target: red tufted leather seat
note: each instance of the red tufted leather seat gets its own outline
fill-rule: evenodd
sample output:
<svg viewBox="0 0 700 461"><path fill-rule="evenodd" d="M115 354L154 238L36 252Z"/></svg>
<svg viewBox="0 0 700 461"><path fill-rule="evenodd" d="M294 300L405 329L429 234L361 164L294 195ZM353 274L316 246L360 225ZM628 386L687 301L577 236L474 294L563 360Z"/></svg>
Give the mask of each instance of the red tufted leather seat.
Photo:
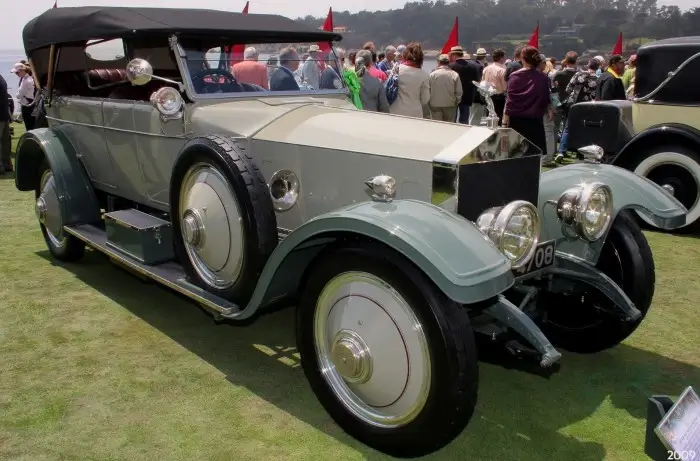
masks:
<svg viewBox="0 0 700 461"><path fill-rule="evenodd" d="M118 83L127 81L126 71L122 69L92 69L88 71L88 78L91 86L96 87L110 83Z"/></svg>

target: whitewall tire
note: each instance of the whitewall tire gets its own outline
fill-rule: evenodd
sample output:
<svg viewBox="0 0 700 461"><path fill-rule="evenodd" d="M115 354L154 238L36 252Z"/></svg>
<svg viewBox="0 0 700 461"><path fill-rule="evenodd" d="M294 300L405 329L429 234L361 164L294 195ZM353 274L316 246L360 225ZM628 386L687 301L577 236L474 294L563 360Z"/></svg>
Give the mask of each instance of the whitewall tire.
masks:
<svg viewBox="0 0 700 461"><path fill-rule="evenodd" d="M686 224L676 230L694 231L700 227L700 155L685 147L679 146L664 145L655 148L644 155L632 169L635 174L647 178L663 187L673 191L673 195L688 209ZM656 227L652 220L640 212L637 212L641 220L650 227Z"/></svg>
<svg viewBox="0 0 700 461"><path fill-rule="evenodd" d="M473 334L465 308L451 301L408 260L380 244L359 244L330 250L321 255L307 272L297 314L297 343L305 373L313 390L328 413L345 431L367 445L393 456L412 457L424 455L437 450L455 438L469 422L476 402L478 382L478 367Z"/></svg>
<svg viewBox="0 0 700 461"><path fill-rule="evenodd" d="M39 168L39 175L37 187L35 194L35 214L40 224L40 228L48 249L52 256L58 260L68 262L73 262L83 258L85 249L85 243L64 231L58 191L56 185L55 179L48 163L44 160Z"/></svg>

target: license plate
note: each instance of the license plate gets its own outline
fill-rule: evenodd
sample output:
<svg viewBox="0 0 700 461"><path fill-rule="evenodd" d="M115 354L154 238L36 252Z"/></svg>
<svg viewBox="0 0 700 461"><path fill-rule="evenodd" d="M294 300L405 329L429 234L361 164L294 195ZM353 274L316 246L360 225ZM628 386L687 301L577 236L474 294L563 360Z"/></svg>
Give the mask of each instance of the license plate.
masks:
<svg viewBox="0 0 700 461"><path fill-rule="evenodd" d="M552 240L538 244L538 245L533 256L528 263L528 264L513 272L517 278L518 277L534 273L550 267L554 264L555 254L555 240Z"/></svg>

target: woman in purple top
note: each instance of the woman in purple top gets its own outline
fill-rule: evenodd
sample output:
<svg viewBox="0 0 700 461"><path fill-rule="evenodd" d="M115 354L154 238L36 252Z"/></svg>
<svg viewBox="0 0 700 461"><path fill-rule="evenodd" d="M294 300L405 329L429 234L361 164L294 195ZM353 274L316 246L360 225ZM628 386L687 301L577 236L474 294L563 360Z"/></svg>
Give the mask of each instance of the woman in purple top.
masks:
<svg viewBox="0 0 700 461"><path fill-rule="evenodd" d="M550 81L547 75L539 71L538 67L542 60L542 56L536 48L529 46L522 50L522 58L523 68L511 74L508 83L506 101L502 126L512 128L541 150L542 155L547 152L544 124L544 114L549 114L550 119L553 119L553 113L550 106Z"/></svg>

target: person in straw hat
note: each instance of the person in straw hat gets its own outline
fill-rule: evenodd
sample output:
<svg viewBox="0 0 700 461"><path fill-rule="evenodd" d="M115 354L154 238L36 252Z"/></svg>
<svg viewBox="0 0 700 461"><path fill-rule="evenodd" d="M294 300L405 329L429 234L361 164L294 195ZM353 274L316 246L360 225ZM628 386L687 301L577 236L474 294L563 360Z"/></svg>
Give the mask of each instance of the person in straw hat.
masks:
<svg viewBox="0 0 700 461"><path fill-rule="evenodd" d="M470 108L469 125L480 125L486 111L486 102L481 94L477 91L475 94L475 100ZM483 48L478 48L476 52L474 61L477 65L478 69L478 77L477 82L481 82L483 75L483 71L486 65L487 51Z"/></svg>
<svg viewBox="0 0 700 461"><path fill-rule="evenodd" d="M430 75L430 99L429 106L432 119L449 122L455 122L457 115L457 108L462 99L463 91L461 81L458 74L449 67L450 59L447 54L441 54L438 58L438 66Z"/></svg>
<svg viewBox="0 0 700 461"><path fill-rule="evenodd" d="M19 78L19 90L16 97L20 105L21 113L25 126L26 131L32 130L34 127L34 122L35 118L32 114L34 106L35 92L35 84L31 74L30 68L25 64L21 62L17 62L9 72L16 74Z"/></svg>
<svg viewBox="0 0 700 461"><path fill-rule="evenodd" d="M309 56L304 62L301 74L303 82L314 89L319 89L320 85L321 67L319 60L320 46L314 44L309 47Z"/></svg>
<svg viewBox="0 0 700 461"><path fill-rule="evenodd" d="M449 55L451 63L449 67L459 75L463 91L462 97L458 107L458 111L457 122L464 124L469 124L469 119L470 109L474 100L477 91L473 83L475 81L479 82L481 79L478 66L475 62L465 58L462 46L455 46L451 48Z"/></svg>

